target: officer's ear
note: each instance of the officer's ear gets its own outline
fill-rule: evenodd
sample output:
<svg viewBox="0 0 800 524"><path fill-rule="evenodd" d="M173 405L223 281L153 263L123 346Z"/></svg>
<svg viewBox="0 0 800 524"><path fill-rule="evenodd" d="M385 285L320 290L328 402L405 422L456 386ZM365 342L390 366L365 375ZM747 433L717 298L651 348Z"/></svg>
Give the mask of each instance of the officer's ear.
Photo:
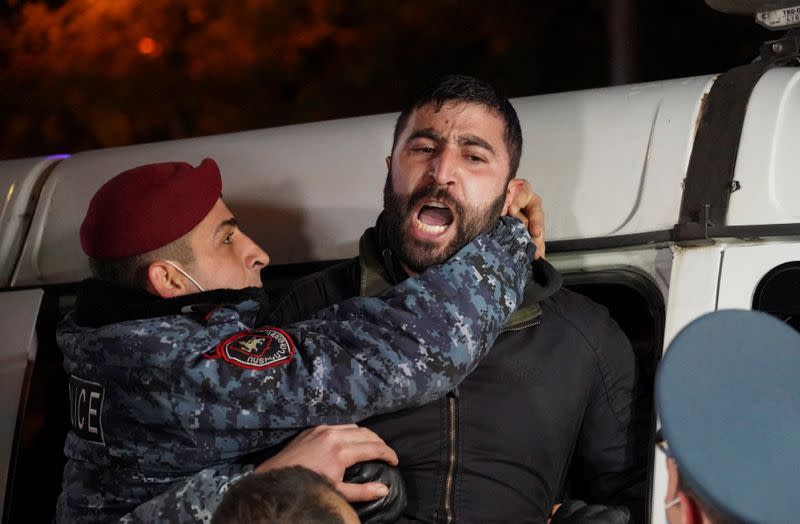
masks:
<svg viewBox="0 0 800 524"><path fill-rule="evenodd" d="M701 524L704 522L702 510L700 506L692 496L687 494L684 492L679 492L680 506L680 511L683 524Z"/></svg>
<svg viewBox="0 0 800 524"><path fill-rule="evenodd" d="M193 285L178 271L171 265L165 261L158 260L151 263L147 269L148 291L163 298L171 298L192 293L194 289Z"/></svg>

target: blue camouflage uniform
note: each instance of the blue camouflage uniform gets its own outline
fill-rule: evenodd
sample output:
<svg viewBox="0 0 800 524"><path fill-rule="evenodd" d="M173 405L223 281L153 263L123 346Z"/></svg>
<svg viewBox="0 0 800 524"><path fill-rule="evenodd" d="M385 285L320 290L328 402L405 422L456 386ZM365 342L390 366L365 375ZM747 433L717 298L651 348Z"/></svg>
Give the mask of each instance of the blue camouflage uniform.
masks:
<svg viewBox="0 0 800 524"><path fill-rule="evenodd" d="M63 522L106 522L116 520L159 494L168 503L147 505L127 519L179 521L204 520L230 482L253 469L237 463L244 456L277 444L310 425L350 423L375 414L426 403L452 389L477 365L520 302L528 278L533 247L525 228L516 220L502 219L492 232L479 236L449 261L399 285L379 297L352 299L320 312L311 319L279 328L265 325L265 294L259 289L212 291L169 300L91 280L85 283L76 308L59 327L57 335L69 377L71 428L64 447L68 459L56 519ZM205 498L195 509L191 497ZM204 476L203 469L211 467L214 473Z"/></svg>

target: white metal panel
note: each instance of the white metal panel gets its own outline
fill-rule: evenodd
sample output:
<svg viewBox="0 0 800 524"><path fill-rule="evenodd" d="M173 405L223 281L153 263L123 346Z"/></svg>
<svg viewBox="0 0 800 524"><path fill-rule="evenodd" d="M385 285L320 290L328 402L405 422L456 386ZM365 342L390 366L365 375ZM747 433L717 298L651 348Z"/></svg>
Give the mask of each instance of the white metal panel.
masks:
<svg viewBox="0 0 800 524"><path fill-rule="evenodd" d="M702 100L713 82L712 75L692 78L533 97L514 101L523 119L524 152L519 174L529 180L543 197L546 205L548 238L552 240L607 236L670 229L677 221L682 193L682 181L687 169Z"/></svg>
<svg viewBox="0 0 800 524"><path fill-rule="evenodd" d="M755 86L749 102L743 128L734 178L740 182L742 189L732 194L727 219L728 225L748 225L793 223L800 222L800 172L798 166L798 156L800 141L800 71L796 68L777 68L766 73Z"/></svg>
<svg viewBox="0 0 800 524"><path fill-rule="evenodd" d="M722 243L707 246L686 248L673 247L673 259L664 340L664 346L667 347L677 333L692 321L702 315L716 309L717 295L721 261L726 245Z"/></svg>
<svg viewBox="0 0 800 524"><path fill-rule="evenodd" d="M395 114L366 117L81 153L58 164L43 189L14 286L75 281L88 275L88 264L78 245L78 229L91 195L108 179L120 171L145 163L180 159L196 164L207 155L217 159L223 172L225 199L250 235L268 251L274 264L340 259L354 255L361 231L373 223L382 206L382 190L386 174L384 157L389 154ZM549 240L602 236L667 229L675 223L699 107L712 77L686 79L514 100L521 119L525 143L520 175L530 180L546 201Z"/></svg>
<svg viewBox="0 0 800 524"><path fill-rule="evenodd" d="M664 347L666 348L678 332L693 320L704 314L715 310L717 297L717 288L720 272L720 265L725 247L724 243L709 246L688 248L673 248L673 258L667 307L667 314L664 338ZM653 493L651 503L653 523L666 523L664 508L664 498L667 487L667 474L666 465L660 453L656 454Z"/></svg>
<svg viewBox="0 0 800 524"><path fill-rule="evenodd" d="M0 293L0 333L4 342L0 345L0 418L3 422L0 426L0 508L3 507L7 484L18 411L22 395L26 368L29 362L34 362L36 355L36 343L35 326L43 294L41 290L34 289Z"/></svg>
<svg viewBox="0 0 800 524"><path fill-rule="evenodd" d="M0 287L8 286L28 229L33 212L37 186L41 178L49 167L60 160L62 156L49 157L7 161L0 163L0 194L2 200L0 204Z"/></svg>
<svg viewBox="0 0 800 524"><path fill-rule="evenodd" d="M718 302L718 309L751 309L755 288L767 272L779 265L791 261L800 261L800 242L792 243L776 243L729 247L725 252L723 261Z"/></svg>

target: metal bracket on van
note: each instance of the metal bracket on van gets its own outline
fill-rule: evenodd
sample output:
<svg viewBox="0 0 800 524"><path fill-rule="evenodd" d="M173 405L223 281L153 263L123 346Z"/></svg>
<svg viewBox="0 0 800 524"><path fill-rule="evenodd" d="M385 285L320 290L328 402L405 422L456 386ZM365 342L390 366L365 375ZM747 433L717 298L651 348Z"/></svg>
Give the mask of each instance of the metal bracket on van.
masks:
<svg viewBox="0 0 800 524"><path fill-rule="evenodd" d="M800 28L796 28L789 31L780 39L765 42L760 49L760 58L762 61L765 69L777 66L796 65L800 64Z"/></svg>
<svg viewBox="0 0 800 524"><path fill-rule="evenodd" d="M718 229L724 227L731 193L739 189L740 185L734 178L734 172L744 118L751 92L765 70L762 63L758 62L735 68L719 76L709 92L702 110L686 175L678 223L673 228L673 240L680 245L695 245L712 243Z"/></svg>

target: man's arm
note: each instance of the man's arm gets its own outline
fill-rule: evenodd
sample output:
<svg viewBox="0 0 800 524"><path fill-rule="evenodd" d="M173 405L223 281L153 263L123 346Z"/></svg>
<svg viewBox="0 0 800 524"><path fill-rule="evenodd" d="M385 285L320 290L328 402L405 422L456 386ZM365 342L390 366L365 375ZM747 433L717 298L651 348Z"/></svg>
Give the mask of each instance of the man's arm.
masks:
<svg viewBox="0 0 800 524"><path fill-rule="evenodd" d="M335 424L357 421L374 414L424 403L450 390L471 371L493 343L504 323L519 303L530 272L527 231L516 221L504 219L491 234L480 235L448 262L409 279L377 298L355 298L318 313L313 319L282 328L287 335L273 334L266 351L256 335L245 339L244 345L262 358L283 358L274 366L247 365L245 350L232 355L229 340L218 345L213 361L204 361L199 355L178 374L180 381L168 394L183 395L185 424L191 428L210 420L225 419L218 415L220 409L248 413L237 417L236 429L294 430L317 424ZM271 445L287 435L264 435L259 445ZM213 328L202 333L204 337L213 337ZM234 429L231 425L207 429L220 430ZM189 341L190 345L202 346L203 341ZM287 348L290 344L296 348L293 354ZM204 397L192 395L201 390Z"/></svg>
<svg viewBox="0 0 800 524"><path fill-rule="evenodd" d="M370 430L350 424L337 426L320 426L306 430L291 441L284 449L255 468L251 465L241 465L237 464L207 468L175 485L171 489L143 504L121 519L121 523L131 524L140 523L208 522L231 483L254 471L261 472L292 466L303 466L327 477L349 502L367 501L385 496L388 489L381 483L353 484L342 482L345 469L359 462L371 460L381 460L393 465L397 465L397 455L379 436Z"/></svg>
<svg viewBox="0 0 800 524"><path fill-rule="evenodd" d="M598 360L598 369L592 392L592 400L585 416L573 460L572 476L573 480L571 498L585 499L588 503L627 506L636 518L644 508L647 486L646 447L648 426L637 411L641 407L637 401L638 377L634 353L629 341L613 319L606 314L597 320L593 343Z"/></svg>

